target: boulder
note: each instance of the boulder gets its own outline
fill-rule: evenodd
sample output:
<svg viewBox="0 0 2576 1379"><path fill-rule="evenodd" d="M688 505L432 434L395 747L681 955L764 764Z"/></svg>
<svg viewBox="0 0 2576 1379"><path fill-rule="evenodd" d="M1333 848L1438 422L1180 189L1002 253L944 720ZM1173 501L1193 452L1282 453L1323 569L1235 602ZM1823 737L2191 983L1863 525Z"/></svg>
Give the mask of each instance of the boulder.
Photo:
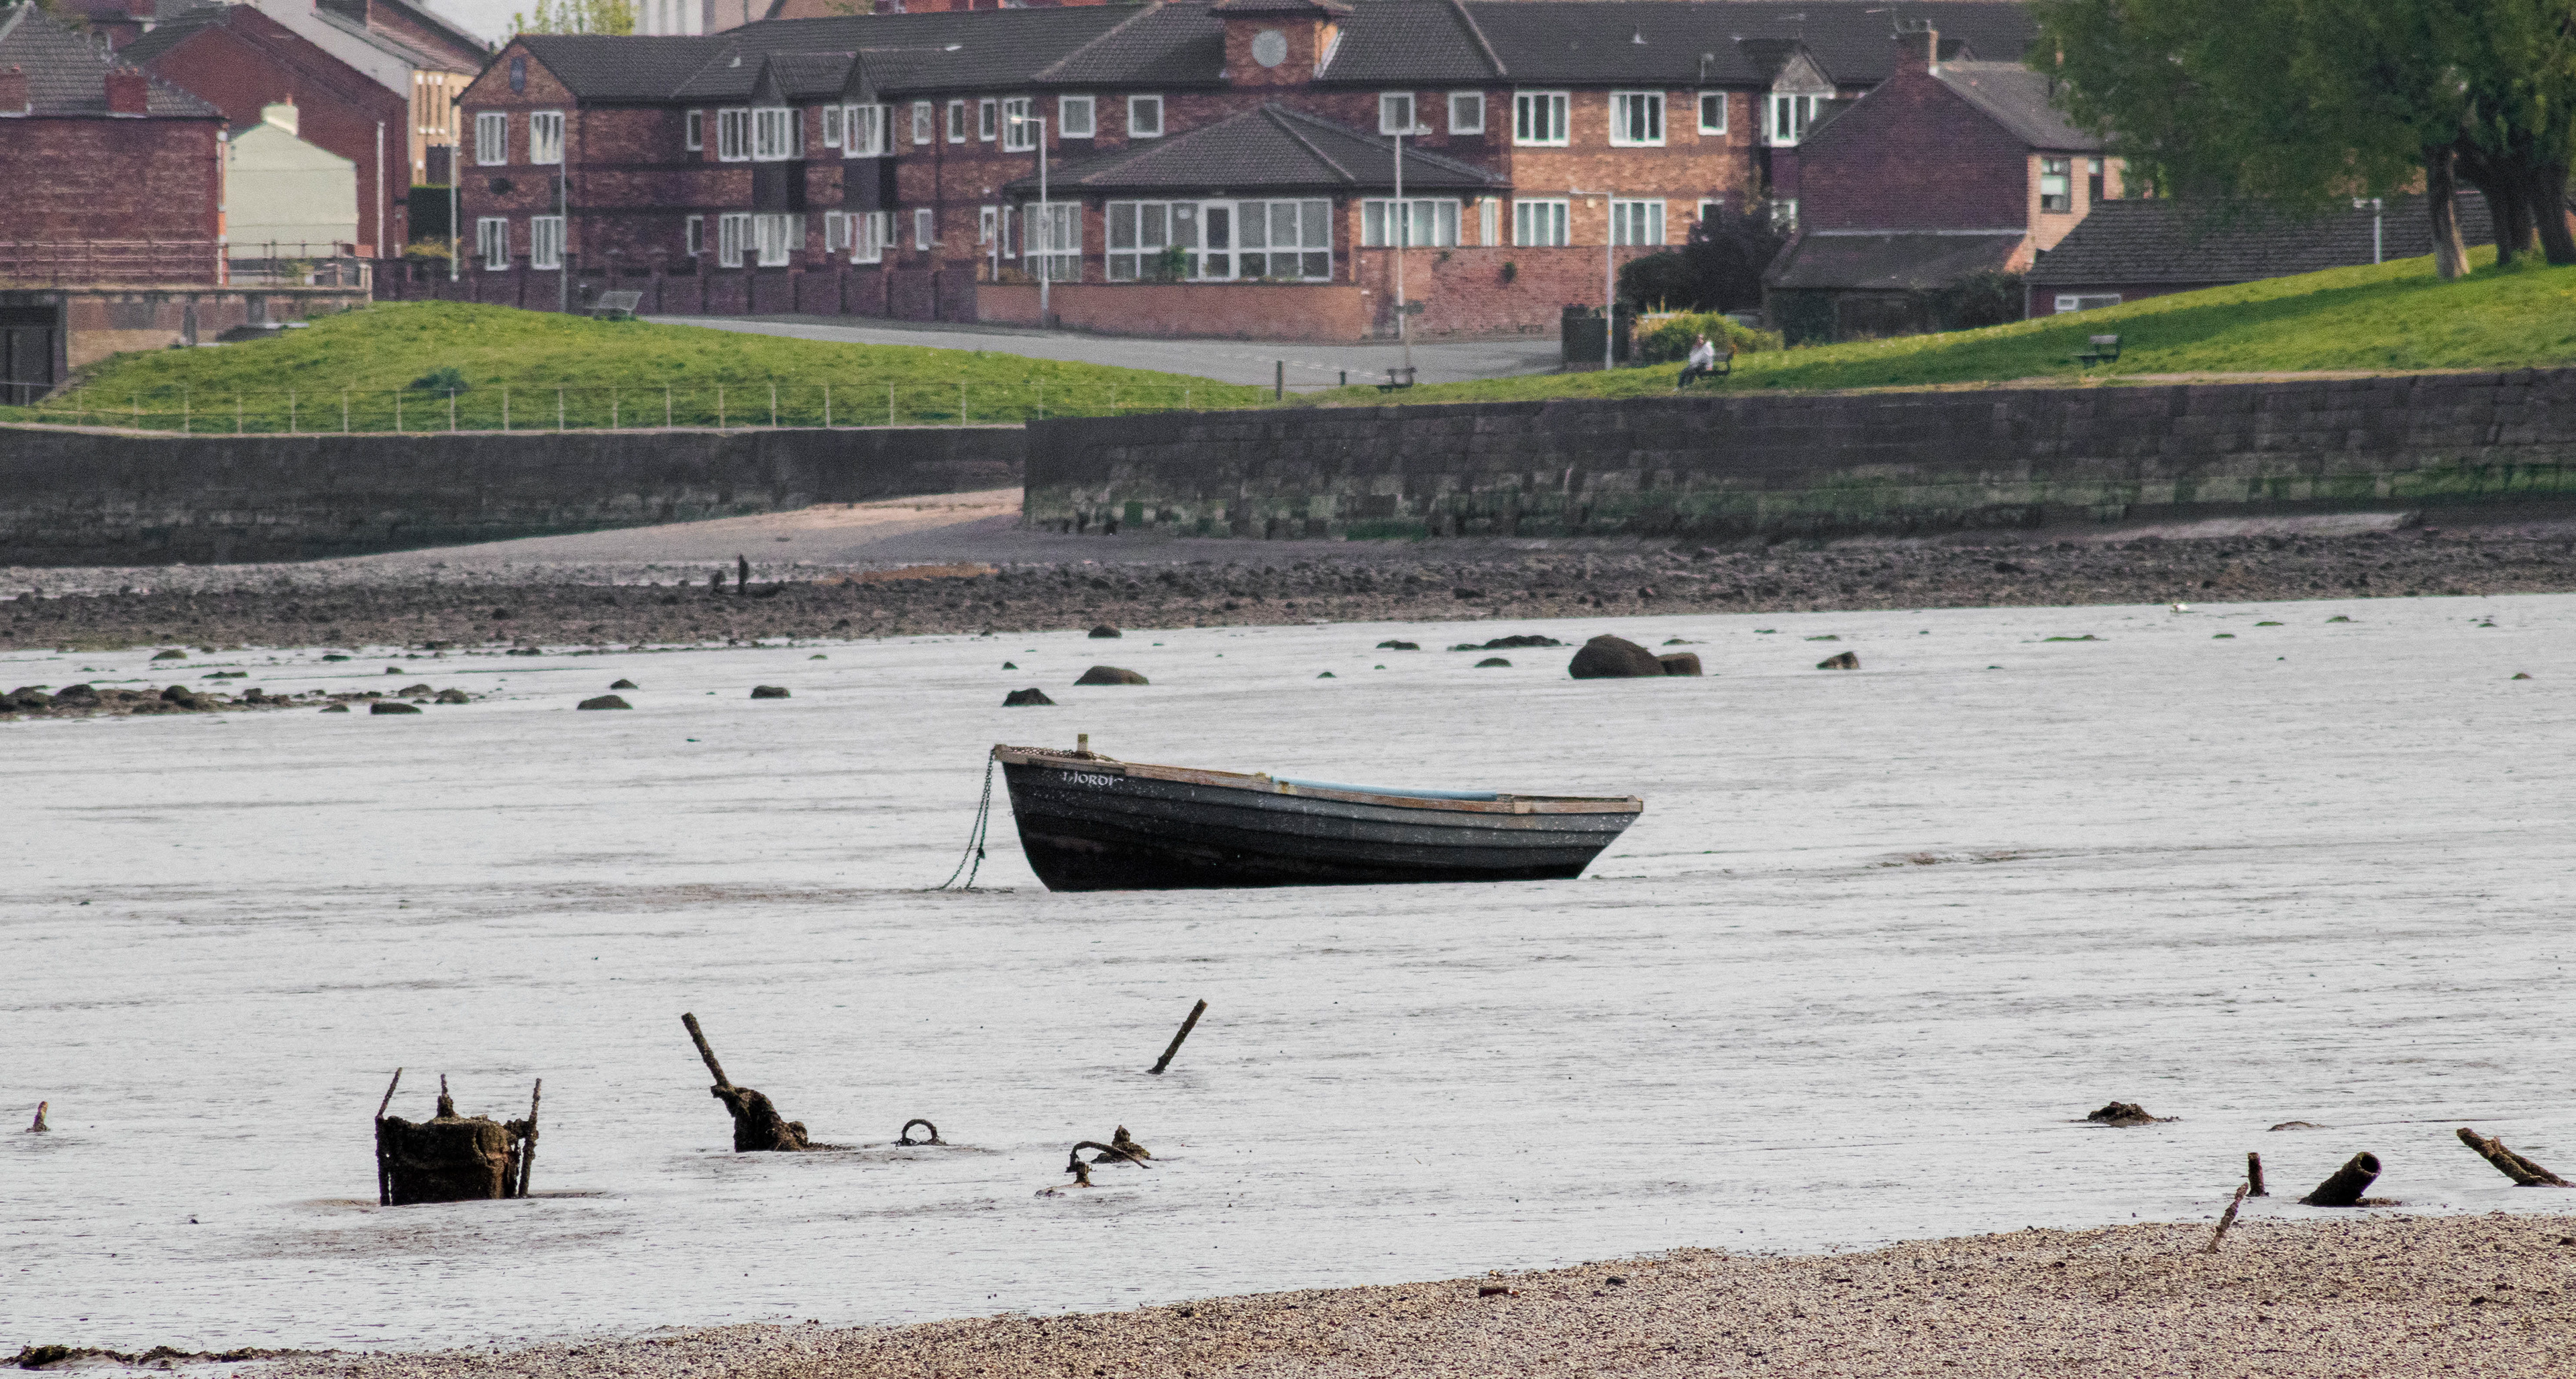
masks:
<svg viewBox="0 0 2576 1379"><path fill-rule="evenodd" d="M633 689L640 688L636 683L628 679L620 678L608 687L611 691Z"/></svg>
<svg viewBox="0 0 2576 1379"><path fill-rule="evenodd" d="M785 699L791 697L790 692L786 687L776 686L755 686L748 696L753 699Z"/></svg>
<svg viewBox="0 0 2576 1379"><path fill-rule="evenodd" d="M1095 665L1084 672L1074 683L1084 686L1115 685L1145 685L1149 683L1146 677L1135 671L1104 665Z"/></svg>
<svg viewBox="0 0 2576 1379"><path fill-rule="evenodd" d="M205 701L197 694L186 686L174 684L164 689L159 697L164 702L185 709L195 709L204 705Z"/></svg>
<svg viewBox="0 0 2576 1379"><path fill-rule="evenodd" d="M1658 677L1666 674L1663 665L1652 652L1643 647L1615 636L1605 634L1591 639L1577 651L1569 664L1569 674L1576 679L1605 678Z"/></svg>
<svg viewBox="0 0 2576 1379"><path fill-rule="evenodd" d="M184 650L173 648L156 653L151 659L156 662L188 659L188 655Z"/></svg>
<svg viewBox="0 0 2576 1379"><path fill-rule="evenodd" d="M1475 668L1509 668L1512 663L1506 658L1498 656L1485 658L1477 663Z"/></svg>
<svg viewBox="0 0 2576 1379"><path fill-rule="evenodd" d="M44 709L53 706L55 698L38 688L30 686L13 690L4 698L0 698L0 709L24 712Z"/></svg>
<svg viewBox="0 0 2576 1379"><path fill-rule="evenodd" d="M404 697L418 696L429 696L436 693L434 687L426 683L417 683L398 690L397 694Z"/></svg>
<svg viewBox="0 0 2576 1379"><path fill-rule="evenodd" d="M467 692L457 688L451 688L437 692L435 699L439 704L464 704L470 702L470 696Z"/></svg>
<svg viewBox="0 0 2576 1379"><path fill-rule="evenodd" d="M319 712L328 713L347 713L351 711L346 703L336 703L323 708Z"/></svg>
<svg viewBox="0 0 2576 1379"><path fill-rule="evenodd" d="M1035 686L1024 689L1007 692L1002 707L1054 706L1055 702Z"/></svg>
<svg viewBox="0 0 2576 1379"><path fill-rule="evenodd" d="M579 710L622 710L631 709L632 705L619 696L612 693L583 700L577 706Z"/></svg>
<svg viewBox="0 0 2576 1379"><path fill-rule="evenodd" d="M1337 678L1334 672L1326 671L1319 674L1317 678L1321 679L1328 678Z"/></svg>
<svg viewBox="0 0 2576 1379"><path fill-rule="evenodd" d="M1658 655L1657 659L1662 666L1664 674L1678 676L1702 676L1704 672L1700 658L1696 653L1668 653Z"/></svg>
<svg viewBox="0 0 2576 1379"><path fill-rule="evenodd" d="M1856 670L1860 668L1860 663L1856 653L1844 651L1817 663L1817 670Z"/></svg>
<svg viewBox="0 0 2576 1379"><path fill-rule="evenodd" d="M1122 637L1122 632L1117 627L1105 624L1093 627L1088 634L1090 639L1116 639Z"/></svg>
<svg viewBox="0 0 2576 1379"><path fill-rule="evenodd" d="M369 712L374 715L420 714L421 710L416 705L392 700L380 700L370 704Z"/></svg>
<svg viewBox="0 0 2576 1379"><path fill-rule="evenodd" d="M2117 1127L2125 1127L2158 1123L2173 1119L2155 1117L2138 1104L2113 1101L2087 1115L2084 1119L2088 1122Z"/></svg>
<svg viewBox="0 0 2576 1379"><path fill-rule="evenodd" d="M94 706L100 702L100 696L93 687L85 683L74 683L56 691L53 697L56 704L64 706Z"/></svg>
<svg viewBox="0 0 2576 1379"><path fill-rule="evenodd" d="M1403 640L1387 640L1377 644L1377 649L1402 650L1408 651L1421 649L1417 643Z"/></svg>
<svg viewBox="0 0 2576 1379"><path fill-rule="evenodd" d="M1014 670L1018 669L1015 663L1006 660L1000 668L1007 670Z"/></svg>

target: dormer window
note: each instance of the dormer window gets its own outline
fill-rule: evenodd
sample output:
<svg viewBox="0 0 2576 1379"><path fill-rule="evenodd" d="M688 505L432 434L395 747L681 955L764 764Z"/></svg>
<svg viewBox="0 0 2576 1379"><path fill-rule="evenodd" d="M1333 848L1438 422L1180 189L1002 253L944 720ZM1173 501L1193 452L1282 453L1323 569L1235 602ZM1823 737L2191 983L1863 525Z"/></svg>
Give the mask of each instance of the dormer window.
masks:
<svg viewBox="0 0 2576 1379"><path fill-rule="evenodd" d="M1796 145L1802 138L1827 97L1817 95L1775 94L1771 99L1771 118L1768 132L1771 143L1782 146Z"/></svg>
<svg viewBox="0 0 2576 1379"><path fill-rule="evenodd" d="M752 109L752 161L785 161L803 154L802 122L796 109L784 107Z"/></svg>

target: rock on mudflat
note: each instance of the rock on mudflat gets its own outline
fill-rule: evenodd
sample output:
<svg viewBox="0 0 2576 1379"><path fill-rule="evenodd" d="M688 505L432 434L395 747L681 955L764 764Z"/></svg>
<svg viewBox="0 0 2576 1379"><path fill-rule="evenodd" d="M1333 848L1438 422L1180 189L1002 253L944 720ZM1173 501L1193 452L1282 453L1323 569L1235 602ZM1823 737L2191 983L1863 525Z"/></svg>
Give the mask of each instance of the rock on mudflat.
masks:
<svg viewBox="0 0 2576 1379"><path fill-rule="evenodd" d="M1844 651L1817 663L1817 670L1856 670L1861 667L1856 653Z"/></svg>
<svg viewBox="0 0 2576 1379"><path fill-rule="evenodd" d="M1035 686L1024 689L1008 692L1003 703L1003 707L1053 706L1055 702Z"/></svg>
<svg viewBox="0 0 2576 1379"><path fill-rule="evenodd" d="M1106 624L1094 626L1087 635L1093 639L1116 639L1122 637L1122 631L1114 626Z"/></svg>
<svg viewBox="0 0 2576 1379"><path fill-rule="evenodd" d="M1665 653L1657 657L1665 675L1682 676L1702 676L1704 672L1700 658L1696 653Z"/></svg>
<svg viewBox="0 0 2576 1379"><path fill-rule="evenodd" d="M66 706L94 706L100 702L100 697L95 688L86 683L74 683L56 691L53 697L56 704Z"/></svg>
<svg viewBox="0 0 2576 1379"><path fill-rule="evenodd" d="M637 684L629 679L620 678L608 687L611 691L634 689L640 688Z"/></svg>
<svg viewBox="0 0 2576 1379"><path fill-rule="evenodd" d="M1476 663L1475 668L1509 668L1512 663L1506 658L1498 656L1486 658Z"/></svg>
<svg viewBox="0 0 2576 1379"><path fill-rule="evenodd" d="M612 693L583 700L576 706L581 710L622 710L631 709L632 705L619 696Z"/></svg>
<svg viewBox="0 0 2576 1379"><path fill-rule="evenodd" d="M1145 685L1149 683L1146 677L1135 671L1104 665L1095 665L1084 672L1074 683L1085 686L1108 685Z"/></svg>
<svg viewBox="0 0 2576 1379"><path fill-rule="evenodd" d="M2155 1117L2138 1104L2113 1101L2087 1115L2084 1119L2089 1122L2116 1127L2124 1127L2151 1124L2174 1119L2170 1117Z"/></svg>
<svg viewBox="0 0 2576 1379"><path fill-rule="evenodd" d="M321 709L320 712L327 713L346 713L350 712L349 706L345 704L333 704Z"/></svg>
<svg viewBox="0 0 2576 1379"><path fill-rule="evenodd" d="M375 715L418 714L422 711L417 706L397 701L379 700L370 704L369 713Z"/></svg>
<svg viewBox="0 0 2576 1379"><path fill-rule="evenodd" d="M1419 645L1414 642L1402 640L1387 640L1377 644L1377 649L1400 650L1420 650Z"/></svg>
<svg viewBox="0 0 2576 1379"><path fill-rule="evenodd" d="M786 687L765 685L753 687L749 697L753 699L785 699L791 697L790 692Z"/></svg>
<svg viewBox="0 0 2576 1379"><path fill-rule="evenodd" d="M173 648L156 653L151 659L155 661L187 660L188 656L184 650Z"/></svg>
<svg viewBox="0 0 2576 1379"><path fill-rule="evenodd" d="M470 702L471 695L459 688L450 688L438 692L435 696L436 703L445 704L464 704Z"/></svg>
<svg viewBox="0 0 2576 1379"><path fill-rule="evenodd" d="M1615 636L1605 634L1591 639L1577 651L1569 664L1569 675L1575 679L1606 678L1661 677L1666 673L1663 665L1652 652L1637 644Z"/></svg>

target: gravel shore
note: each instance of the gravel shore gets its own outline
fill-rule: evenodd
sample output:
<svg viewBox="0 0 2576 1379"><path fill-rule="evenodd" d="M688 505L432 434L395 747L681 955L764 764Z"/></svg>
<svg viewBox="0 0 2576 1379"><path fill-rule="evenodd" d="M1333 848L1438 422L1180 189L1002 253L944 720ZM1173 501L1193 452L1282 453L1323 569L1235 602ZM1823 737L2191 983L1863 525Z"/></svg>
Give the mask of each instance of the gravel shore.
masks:
<svg viewBox="0 0 2576 1379"><path fill-rule="evenodd" d="M2474 528L2037 542L2001 533L1988 544L1869 542L1724 548L1606 543L1515 549L1488 543L1239 543L1093 539L1075 560L1048 544L1045 559L965 559L900 568L755 561L748 596L732 582L732 561L448 565L433 553L298 565L5 572L0 646L92 649L149 644L387 647L642 645L1052 629L1106 624L1142 627L1580 616L1590 612L1789 612L1881 608L2122 604L2576 591L2576 532L2558 523Z"/></svg>
<svg viewBox="0 0 2576 1379"><path fill-rule="evenodd" d="M516 1379L520 1376L692 1376L707 1379L874 1379L878 1376L1421 1376L2008 1376L2130 1373L2281 1376L2560 1375L2576 1371L2576 1218L2496 1215L2442 1218L2357 1215L2348 1220L2240 1223L2212 1257L2207 1223L2014 1233L1904 1244L1865 1253L1769 1259L1701 1251L1530 1274L1231 1298L1112 1314L972 1319L887 1329L749 1326L494 1353L302 1357L245 1371L261 1379Z"/></svg>

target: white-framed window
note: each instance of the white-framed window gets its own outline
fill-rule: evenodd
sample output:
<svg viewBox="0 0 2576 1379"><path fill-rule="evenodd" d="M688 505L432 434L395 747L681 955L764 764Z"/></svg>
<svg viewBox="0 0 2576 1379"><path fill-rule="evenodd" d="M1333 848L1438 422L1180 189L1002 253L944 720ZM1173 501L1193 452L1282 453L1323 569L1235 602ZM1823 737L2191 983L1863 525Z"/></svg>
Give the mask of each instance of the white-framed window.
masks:
<svg viewBox="0 0 2576 1379"><path fill-rule="evenodd" d="M968 103L962 99L950 101L947 106L946 139L948 143L964 143L967 139Z"/></svg>
<svg viewBox="0 0 2576 1379"><path fill-rule="evenodd" d="M1650 91L1612 91L1609 96L1610 144L1614 146L1637 147L1661 146L1665 142L1664 119L1665 93Z"/></svg>
<svg viewBox="0 0 2576 1379"><path fill-rule="evenodd" d="M1728 94L1723 91L1703 91L1698 94L1697 131L1703 135L1722 135L1728 133Z"/></svg>
<svg viewBox="0 0 2576 1379"><path fill-rule="evenodd" d="M2070 178L2070 159L2062 157L2043 157L2040 161L2039 193L2040 201L2039 209L2044 212L2066 212L2072 209Z"/></svg>
<svg viewBox="0 0 2576 1379"><path fill-rule="evenodd" d="M1723 198L1701 198L1696 205L1696 220L1704 226L1713 223L1724 206Z"/></svg>
<svg viewBox="0 0 2576 1379"><path fill-rule="evenodd" d="M1488 247L1499 246L1499 224L1500 202L1495 198L1482 198L1478 204L1479 245Z"/></svg>
<svg viewBox="0 0 2576 1379"><path fill-rule="evenodd" d="M918 208L914 214L914 238L916 250L927 251L935 242L935 228L934 211L930 208Z"/></svg>
<svg viewBox="0 0 2576 1379"><path fill-rule="evenodd" d="M706 218L702 215L689 215L684 218L684 238L685 252L691 257L701 256L705 250L704 223Z"/></svg>
<svg viewBox="0 0 2576 1379"><path fill-rule="evenodd" d="M546 270L561 269L564 265L565 237L565 218L558 216L533 216L530 221L531 268Z"/></svg>
<svg viewBox="0 0 2576 1379"><path fill-rule="evenodd" d="M1366 247L1391 247L1399 238L1406 247L1453 247L1459 244L1459 202L1454 199L1407 199L1404 203L1372 198L1363 202L1361 246Z"/></svg>
<svg viewBox="0 0 2576 1379"><path fill-rule="evenodd" d="M752 160L757 161L785 161L803 154L801 111L793 108L772 107L752 109Z"/></svg>
<svg viewBox="0 0 2576 1379"><path fill-rule="evenodd" d="M730 268L742 266L745 251L752 237L752 216L747 213L728 213L718 216L718 266Z"/></svg>
<svg viewBox="0 0 2576 1379"><path fill-rule="evenodd" d="M1643 199L1623 200L1614 198L1610 203L1612 234L1612 243L1617 246L1662 246L1665 242L1665 203L1659 199Z"/></svg>
<svg viewBox="0 0 2576 1379"><path fill-rule="evenodd" d="M1034 115L1032 99L1024 97L1007 98L1001 102L1001 147L1007 151L1029 151L1037 148L1040 126Z"/></svg>
<svg viewBox="0 0 2576 1379"><path fill-rule="evenodd" d="M704 147L704 110L691 109L685 113L685 148L691 151L702 151Z"/></svg>
<svg viewBox="0 0 2576 1379"><path fill-rule="evenodd" d="M1106 277L1115 282L1175 277L1197 281L1260 280L1329 281L1333 276L1332 205L1326 200L1111 202L1104 208Z"/></svg>
<svg viewBox="0 0 2576 1379"><path fill-rule="evenodd" d="M751 156L751 111L747 109L720 109L717 113L718 141L718 156L720 161L748 161Z"/></svg>
<svg viewBox="0 0 2576 1379"><path fill-rule="evenodd" d="M508 222L506 218L488 217L478 219L476 225L476 249L485 270L500 271L510 268Z"/></svg>
<svg viewBox="0 0 2576 1379"><path fill-rule="evenodd" d="M2120 305L2123 299L2119 293L2100 294L2061 293L2055 295L2054 311L2060 314L2085 311Z"/></svg>
<svg viewBox="0 0 2576 1379"><path fill-rule="evenodd" d="M1430 132L1419 124L1416 98L1413 93L1387 92L1379 95L1379 133L1409 135Z"/></svg>
<svg viewBox="0 0 2576 1379"><path fill-rule="evenodd" d="M843 142L845 108L837 105L828 105L822 108L822 122L821 139L825 148L841 148Z"/></svg>
<svg viewBox="0 0 2576 1379"><path fill-rule="evenodd" d="M1514 202L1514 244L1523 247L1561 247L1569 245L1569 202L1565 200L1521 199Z"/></svg>
<svg viewBox="0 0 2576 1379"><path fill-rule="evenodd" d="M1514 142L1519 145L1564 146L1568 143L1568 110L1570 94L1564 91L1517 91L1514 96Z"/></svg>
<svg viewBox="0 0 2576 1379"><path fill-rule="evenodd" d="M892 238L892 212L879 211L855 214L849 218L853 221L853 240L850 257L852 262L869 263L881 262Z"/></svg>
<svg viewBox="0 0 2576 1379"><path fill-rule="evenodd" d="M861 104L844 107L842 156L849 158L882 156L889 152L888 137L889 108L883 105Z"/></svg>
<svg viewBox="0 0 2576 1379"><path fill-rule="evenodd" d="M476 162L483 166L499 166L508 164L508 116L506 112L481 112L474 117Z"/></svg>
<svg viewBox="0 0 2576 1379"><path fill-rule="evenodd" d="M1081 204L1077 202L1051 202L1045 205L1025 207L1022 219L1025 255L1031 272L1047 281L1079 282L1081 274Z"/></svg>
<svg viewBox="0 0 2576 1379"><path fill-rule="evenodd" d="M990 246L997 229L998 207L987 205L978 208L978 225L976 243L979 247Z"/></svg>
<svg viewBox="0 0 2576 1379"><path fill-rule="evenodd" d="M1485 98L1482 92L1453 92L1448 95L1448 132L1452 135L1483 134L1485 127Z"/></svg>
<svg viewBox="0 0 2576 1379"><path fill-rule="evenodd" d="M758 266L784 266L790 262L792 254L803 247L803 216L781 212L754 215L754 243Z"/></svg>
<svg viewBox="0 0 2576 1379"><path fill-rule="evenodd" d="M1156 138L1162 136L1164 127L1162 97L1158 95L1131 95L1128 99L1128 133L1130 138Z"/></svg>
<svg viewBox="0 0 2576 1379"><path fill-rule="evenodd" d="M564 137L565 119L563 111L533 111L529 113L530 135L529 163L547 165L561 164L565 159Z"/></svg>
<svg viewBox="0 0 2576 1379"><path fill-rule="evenodd" d="M824 250L827 255L841 251L851 246L851 224L857 217L834 211L826 211L823 218Z"/></svg>
<svg viewBox="0 0 2576 1379"><path fill-rule="evenodd" d="M983 98L977 102L977 138L984 143L996 140L998 130L997 113L997 101L993 98Z"/></svg>
<svg viewBox="0 0 2576 1379"><path fill-rule="evenodd" d="M1801 140L1827 97L1819 95L1773 94L1770 103L1771 119L1767 136L1773 144L1783 146L1794 145Z"/></svg>
<svg viewBox="0 0 2576 1379"><path fill-rule="evenodd" d="M1088 95L1066 95L1058 97L1057 130L1060 138L1093 138L1097 130L1096 98Z"/></svg>
<svg viewBox="0 0 2576 1379"><path fill-rule="evenodd" d="M934 142L936 117L934 104L929 101L916 101L912 108L912 143L917 146L928 145Z"/></svg>

